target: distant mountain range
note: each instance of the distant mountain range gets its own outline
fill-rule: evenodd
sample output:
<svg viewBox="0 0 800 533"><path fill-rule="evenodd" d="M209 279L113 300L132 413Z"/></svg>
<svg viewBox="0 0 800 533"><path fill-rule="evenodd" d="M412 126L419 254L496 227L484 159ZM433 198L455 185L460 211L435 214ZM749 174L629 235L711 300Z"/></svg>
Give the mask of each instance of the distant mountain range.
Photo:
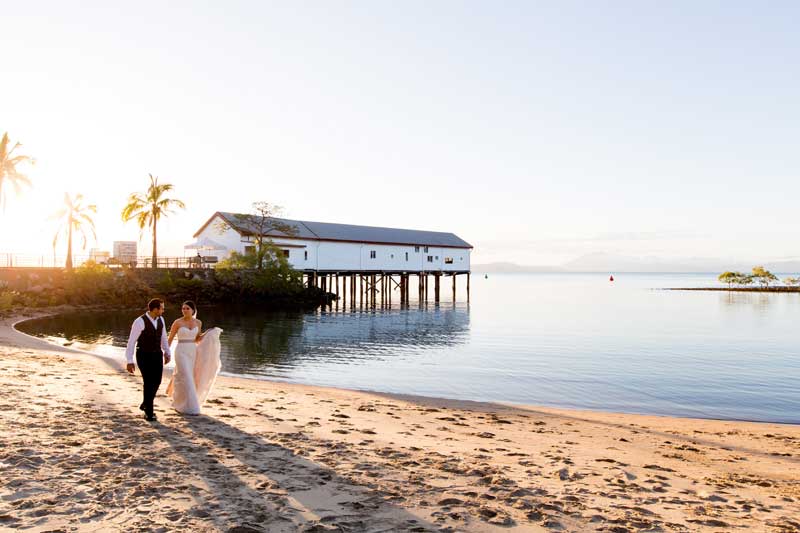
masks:
<svg viewBox="0 0 800 533"><path fill-rule="evenodd" d="M636 257L598 252L588 254L571 261L558 265L545 266L539 265L521 265L510 262L498 262L483 264L473 264L471 269L475 272L500 273L572 272L707 272L720 273L727 270L749 272L753 266L760 265L775 273L800 273L800 260L753 261L747 262L714 258L681 258L667 259L655 257Z"/></svg>

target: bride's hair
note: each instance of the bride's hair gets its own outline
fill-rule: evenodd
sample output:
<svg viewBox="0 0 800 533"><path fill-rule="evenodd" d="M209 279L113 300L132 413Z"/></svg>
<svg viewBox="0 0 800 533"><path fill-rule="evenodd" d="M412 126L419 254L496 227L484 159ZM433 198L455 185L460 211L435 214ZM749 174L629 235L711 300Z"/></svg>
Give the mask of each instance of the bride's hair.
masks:
<svg viewBox="0 0 800 533"><path fill-rule="evenodd" d="M196 306L194 302L190 300L188 300L183 302L183 305L185 305L191 308L193 313L191 314L195 317L197 313L197 309Z"/></svg>

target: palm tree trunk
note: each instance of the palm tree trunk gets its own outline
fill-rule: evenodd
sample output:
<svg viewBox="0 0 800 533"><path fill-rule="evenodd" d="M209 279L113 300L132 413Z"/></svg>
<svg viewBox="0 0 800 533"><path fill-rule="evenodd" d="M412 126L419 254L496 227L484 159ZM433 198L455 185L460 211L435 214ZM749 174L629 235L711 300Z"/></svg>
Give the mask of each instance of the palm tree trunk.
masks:
<svg viewBox="0 0 800 533"><path fill-rule="evenodd" d="M157 221L154 217L153 222L153 226L152 247L153 245L152 254L152 268L157 268Z"/></svg>
<svg viewBox="0 0 800 533"><path fill-rule="evenodd" d="M72 221L70 218L68 221L68 245L66 263L66 270L71 271L73 267L72 256Z"/></svg>

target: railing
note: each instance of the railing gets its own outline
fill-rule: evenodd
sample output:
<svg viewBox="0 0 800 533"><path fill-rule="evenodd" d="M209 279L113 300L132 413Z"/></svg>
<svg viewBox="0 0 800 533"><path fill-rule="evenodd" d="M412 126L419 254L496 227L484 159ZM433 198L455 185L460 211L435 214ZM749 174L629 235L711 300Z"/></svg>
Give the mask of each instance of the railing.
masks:
<svg viewBox="0 0 800 533"><path fill-rule="evenodd" d="M64 268L66 264L66 256L4 253L0 253L0 268ZM125 267L140 268L152 268L152 256L139 256L135 258L99 258L88 255L73 255L73 266L77 267L90 260L101 264L105 264L111 268ZM201 258L194 256L186 257L157 257L156 268L207 268L216 263L217 258L205 256Z"/></svg>

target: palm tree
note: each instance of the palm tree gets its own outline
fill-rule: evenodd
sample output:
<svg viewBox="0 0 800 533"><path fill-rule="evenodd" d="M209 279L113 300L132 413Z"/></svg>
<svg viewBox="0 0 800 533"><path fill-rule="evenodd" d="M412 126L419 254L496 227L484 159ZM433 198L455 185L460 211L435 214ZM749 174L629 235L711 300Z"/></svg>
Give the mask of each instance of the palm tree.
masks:
<svg viewBox="0 0 800 533"><path fill-rule="evenodd" d="M122 219L125 223L135 218L141 233L145 227L152 227L152 268L157 267L157 224L162 215L170 214L172 206L185 209L185 205L181 200L164 197L167 192L173 190L173 184L159 184L157 178L150 174L150 185L145 193L133 193L129 196L127 205L122 209Z"/></svg>
<svg viewBox="0 0 800 533"><path fill-rule="evenodd" d="M23 155L14 155L15 150L22 145L17 141L9 150L10 141L7 133L4 133L0 142L0 203L4 211L6 202L3 187L6 182L13 186L14 191L18 193L22 185L31 185L28 177L19 171L17 167L24 163L34 164L35 160L29 156Z"/></svg>
<svg viewBox="0 0 800 533"><path fill-rule="evenodd" d="M66 266L67 270L71 270L73 266L72 255L73 232L82 234L82 249L86 249L87 239L87 235L86 231L88 228L96 241L96 236L94 222L88 212L96 213L96 205L83 205L83 197L80 193L74 197L65 192L64 205L54 216L62 221L60 228L56 233L53 240L53 245L54 249L61 233L66 231L67 237L67 253Z"/></svg>

